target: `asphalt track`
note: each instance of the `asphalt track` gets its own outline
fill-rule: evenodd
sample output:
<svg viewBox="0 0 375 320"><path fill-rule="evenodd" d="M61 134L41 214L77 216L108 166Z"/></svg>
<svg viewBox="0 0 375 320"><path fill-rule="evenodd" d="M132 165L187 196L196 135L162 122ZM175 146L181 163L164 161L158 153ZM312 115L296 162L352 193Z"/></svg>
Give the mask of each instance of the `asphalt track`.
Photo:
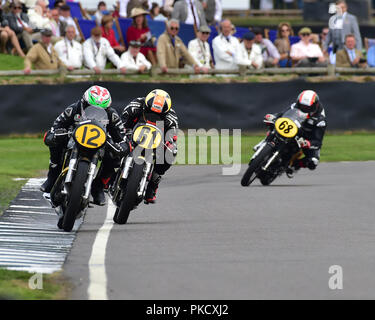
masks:
<svg viewBox="0 0 375 320"><path fill-rule="evenodd" d="M114 225L110 232L105 259L108 299L375 299L375 200L374 191L375 162L358 163L322 163L314 173L308 170L302 171L292 180L282 177L268 187L263 187L257 182L248 188L240 187L240 176L221 176L221 166L176 166L171 169L162 183L157 204L148 206L142 204L130 217L128 225ZM74 285L71 299L88 299L88 262L95 237L106 216L106 207L89 208L72 250L64 266L64 274ZM340 265L343 271L343 290L331 290L328 285L330 276L329 269L331 265Z"/></svg>

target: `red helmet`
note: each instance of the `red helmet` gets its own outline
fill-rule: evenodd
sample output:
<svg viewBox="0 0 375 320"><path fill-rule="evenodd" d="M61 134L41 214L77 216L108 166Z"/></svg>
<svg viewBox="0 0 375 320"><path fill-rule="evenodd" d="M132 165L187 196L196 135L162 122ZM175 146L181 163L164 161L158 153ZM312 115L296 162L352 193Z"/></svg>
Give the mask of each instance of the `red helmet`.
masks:
<svg viewBox="0 0 375 320"><path fill-rule="evenodd" d="M310 90L306 90L299 94L295 107L305 113L312 115L319 111L320 103L319 97L315 91Z"/></svg>

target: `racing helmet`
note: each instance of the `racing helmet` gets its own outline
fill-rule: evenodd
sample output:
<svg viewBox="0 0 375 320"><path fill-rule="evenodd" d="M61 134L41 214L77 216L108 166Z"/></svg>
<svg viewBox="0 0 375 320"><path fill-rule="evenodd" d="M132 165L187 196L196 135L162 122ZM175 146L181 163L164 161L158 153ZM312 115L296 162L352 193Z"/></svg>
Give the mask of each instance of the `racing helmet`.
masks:
<svg viewBox="0 0 375 320"><path fill-rule="evenodd" d="M111 96L109 92L106 88L96 85L92 86L88 89L87 89L83 95L82 100L84 108L91 106L99 107L104 109L109 108L112 102Z"/></svg>
<svg viewBox="0 0 375 320"><path fill-rule="evenodd" d="M155 112L155 113L159 114L163 114L168 113L171 108L171 100L170 96L166 91L159 89L155 89L152 91L146 96L145 101L147 111Z"/></svg>
<svg viewBox="0 0 375 320"><path fill-rule="evenodd" d="M305 90L299 94L295 107L305 113L307 113L310 115L312 115L316 113L320 110L320 102L319 97L315 91L311 90Z"/></svg>

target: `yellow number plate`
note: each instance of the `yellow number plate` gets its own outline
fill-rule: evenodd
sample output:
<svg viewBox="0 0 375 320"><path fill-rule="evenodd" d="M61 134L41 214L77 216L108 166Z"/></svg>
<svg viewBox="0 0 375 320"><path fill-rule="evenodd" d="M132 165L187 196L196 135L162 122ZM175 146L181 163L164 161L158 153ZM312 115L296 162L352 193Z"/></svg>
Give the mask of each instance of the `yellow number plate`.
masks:
<svg viewBox="0 0 375 320"><path fill-rule="evenodd" d="M275 123L275 127L278 133L282 136L288 138L293 138L297 135L298 131L298 128L295 122L290 119L286 118L279 118Z"/></svg>
<svg viewBox="0 0 375 320"><path fill-rule="evenodd" d="M88 125L83 125L78 128L77 129L75 133L75 138L78 143L84 147L92 149L99 148L105 143L106 139L106 133L99 127L95 125L91 124L86 124Z"/></svg>
<svg viewBox="0 0 375 320"><path fill-rule="evenodd" d="M145 126L139 126L135 131L133 135L133 139L137 144L143 148L148 149L153 149L157 148L160 144L162 139L162 136L159 130L155 127L147 125L143 125Z"/></svg>

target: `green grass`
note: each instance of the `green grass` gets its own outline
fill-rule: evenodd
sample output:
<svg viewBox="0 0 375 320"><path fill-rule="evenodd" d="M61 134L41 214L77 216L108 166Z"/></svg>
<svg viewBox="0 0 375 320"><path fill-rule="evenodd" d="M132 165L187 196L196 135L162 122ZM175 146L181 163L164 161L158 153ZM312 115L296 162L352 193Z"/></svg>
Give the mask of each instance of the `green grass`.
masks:
<svg viewBox="0 0 375 320"><path fill-rule="evenodd" d="M4 138L0 140L0 213L17 194L20 188L24 182L20 181L14 181L13 178L29 178L39 175L41 171L47 169L49 160L48 148L43 143L42 138Z"/></svg>
<svg viewBox="0 0 375 320"><path fill-rule="evenodd" d="M66 299L69 289L63 281L61 274L57 273L50 275L43 275L42 282L42 289L35 289L33 290L29 288L29 280L34 274L26 272L14 271L0 269L0 299L33 300L37 300Z"/></svg>
<svg viewBox="0 0 375 320"><path fill-rule="evenodd" d="M23 58L19 57L20 56L15 56L3 54L0 54L0 70L22 70L24 67L24 62Z"/></svg>

